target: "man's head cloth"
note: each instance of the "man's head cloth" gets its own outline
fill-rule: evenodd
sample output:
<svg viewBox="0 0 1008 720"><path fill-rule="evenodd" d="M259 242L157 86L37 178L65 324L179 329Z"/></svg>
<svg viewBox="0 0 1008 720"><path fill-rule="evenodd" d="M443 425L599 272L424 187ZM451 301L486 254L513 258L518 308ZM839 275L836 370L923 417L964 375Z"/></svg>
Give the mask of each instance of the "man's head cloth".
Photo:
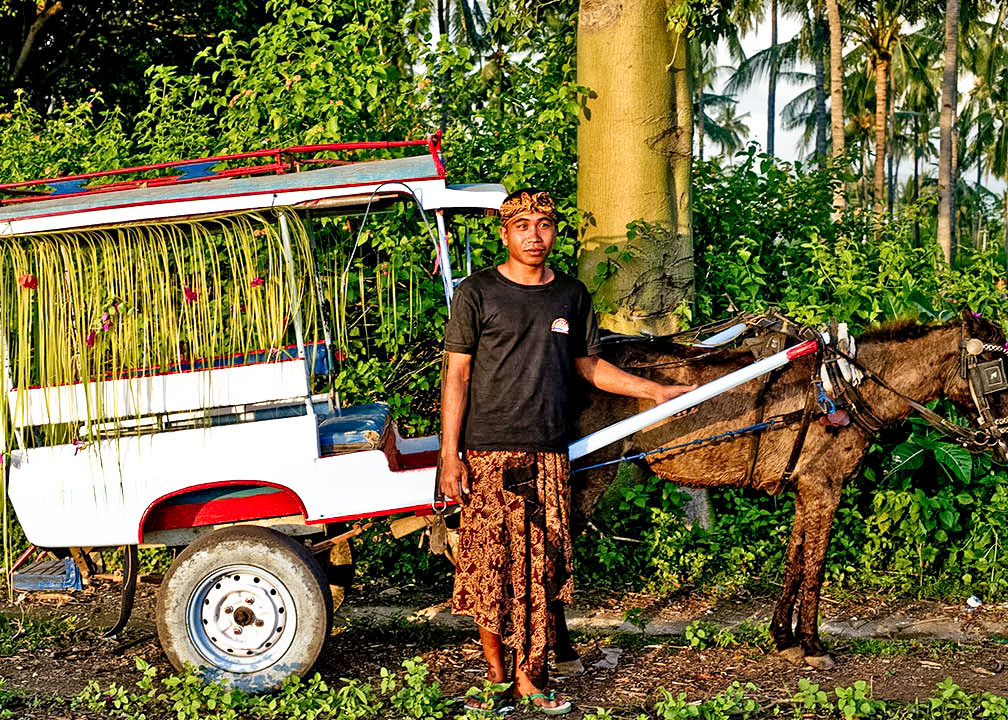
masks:
<svg viewBox="0 0 1008 720"><path fill-rule="evenodd" d="M501 226L507 226L512 220L525 215L536 213L544 215L555 221L557 220L556 205L549 193L545 191L539 191L532 189L523 189L511 193L503 202L500 209Z"/></svg>

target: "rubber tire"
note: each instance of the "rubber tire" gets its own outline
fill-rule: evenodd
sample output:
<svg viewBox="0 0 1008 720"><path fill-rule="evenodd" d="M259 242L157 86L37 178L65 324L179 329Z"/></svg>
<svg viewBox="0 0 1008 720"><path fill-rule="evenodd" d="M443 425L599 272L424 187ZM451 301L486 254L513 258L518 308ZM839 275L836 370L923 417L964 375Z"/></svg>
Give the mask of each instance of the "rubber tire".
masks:
<svg viewBox="0 0 1008 720"><path fill-rule="evenodd" d="M178 555L166 574L158 592L157 625L160 642L172 665L180 671L188 664L198 669L205 681L216 682L251 693L275 690L292 674L304 675L317 659L332 628L332 600L328 581L316 560L301 543L266 527L245 525L226 528L202 535ZM191 638L187 620L190 600L207 577L233 564L262 569L276 578L292 598L297 619L291 644L270 666L251 672L236 672L208 664L208 659L199 651Z"/></svg>

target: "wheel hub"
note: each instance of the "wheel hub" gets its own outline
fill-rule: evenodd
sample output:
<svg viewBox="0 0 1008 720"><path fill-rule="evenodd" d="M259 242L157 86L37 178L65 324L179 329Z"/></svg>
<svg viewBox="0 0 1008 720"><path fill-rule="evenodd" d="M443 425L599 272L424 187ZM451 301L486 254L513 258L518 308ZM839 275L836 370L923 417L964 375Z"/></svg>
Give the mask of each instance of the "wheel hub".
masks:
<svg viewBox="0 0 1008 720"><path fill-rule="evenodd" d="M296 612L291 594L278 579L264 570L248 566L225 568L207 577L199 585L190 602L190 632L195 645L201 654L214 665L223 669L240 672L254 672L270 665L283 655L293 640Z"/></svg>

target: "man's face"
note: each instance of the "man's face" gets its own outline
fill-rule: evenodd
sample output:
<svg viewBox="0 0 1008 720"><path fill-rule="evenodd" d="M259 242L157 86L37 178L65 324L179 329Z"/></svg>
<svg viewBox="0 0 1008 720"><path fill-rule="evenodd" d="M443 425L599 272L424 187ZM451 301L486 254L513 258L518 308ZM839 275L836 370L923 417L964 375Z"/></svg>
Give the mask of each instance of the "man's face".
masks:
<svg viewBox="0 0 1008 720"><path fill-rule="evenodd" d="M515 218L500 229L501 239L509 253L509 257L524 265L535 267L543 265L551 250L556 236L556 222L544 213L529 213Z"/></svg>

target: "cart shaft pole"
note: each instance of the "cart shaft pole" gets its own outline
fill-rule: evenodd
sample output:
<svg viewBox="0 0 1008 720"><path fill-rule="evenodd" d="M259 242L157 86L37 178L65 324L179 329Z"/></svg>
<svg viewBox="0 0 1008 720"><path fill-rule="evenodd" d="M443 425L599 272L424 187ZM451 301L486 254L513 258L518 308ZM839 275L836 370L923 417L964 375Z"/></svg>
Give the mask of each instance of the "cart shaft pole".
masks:
<svg viewBox="0 0 1008 720"><path fill-rule="evenodd" d="M756 362L703 385L689 392L581 438L569 445L570 460L575 460L687 409L785 365L796 359L817 352L817 341L809 340Z"/></svg>

